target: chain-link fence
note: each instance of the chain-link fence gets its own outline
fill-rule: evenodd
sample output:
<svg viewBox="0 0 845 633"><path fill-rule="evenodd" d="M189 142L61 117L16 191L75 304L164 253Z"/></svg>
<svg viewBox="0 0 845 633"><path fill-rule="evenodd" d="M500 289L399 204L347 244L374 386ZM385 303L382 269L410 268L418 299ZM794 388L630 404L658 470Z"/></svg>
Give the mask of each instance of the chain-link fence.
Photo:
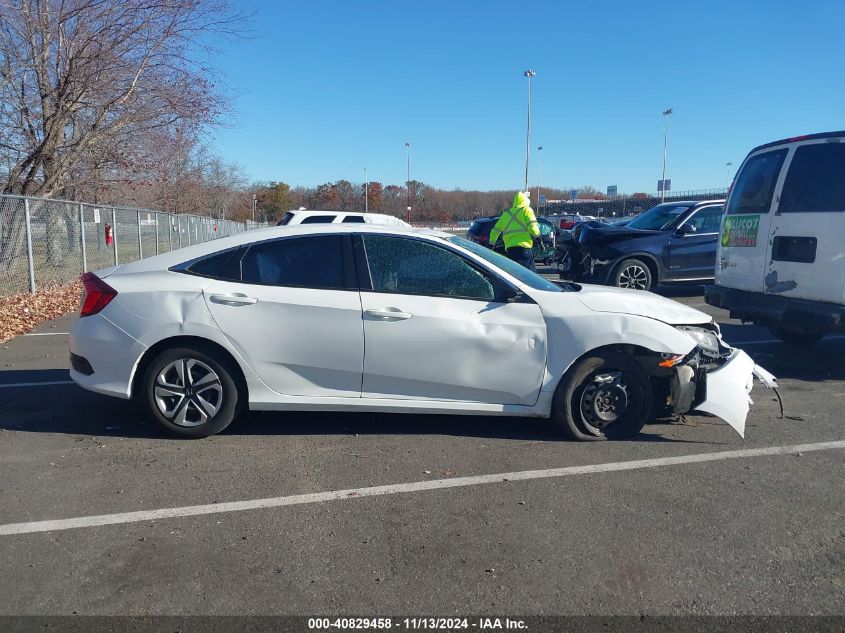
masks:
<svg viewBox="0 0 845 633"><path fill-rule="evenodd" d="M691 191L666 193L665 200L661 200L660 194L638 194L623 196L606 197L600 200L592 199L552 200L539 204L536 210L538 215L549 217L574 214L604 218L617 219L638 214L662 202L672 202L690 200L710 200L725 199L727 189L707 189Z"/></svg>
<svg viewBox="0 0 845 633"><path fill-rule="evenodd" d="M80 274L170 251L185 246L224 237L263 225L256 223L219 220L204 216L165 213L151 210L88 204L70 201L7 195L0 195L0 298L22 292L34 292L45 285L68 282L78 278Z"/></svg>

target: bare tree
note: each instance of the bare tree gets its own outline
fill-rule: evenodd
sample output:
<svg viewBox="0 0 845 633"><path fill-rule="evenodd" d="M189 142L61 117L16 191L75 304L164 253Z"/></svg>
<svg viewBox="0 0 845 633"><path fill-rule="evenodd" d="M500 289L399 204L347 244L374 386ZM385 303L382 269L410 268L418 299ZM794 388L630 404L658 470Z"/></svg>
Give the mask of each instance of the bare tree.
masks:
<svg viewBox="0 0 845 633"><path fill-rule="evenodd" d="M138 152L139 140L152 135L186 133L216 120L225 104L196 55L214 33L234 33L244 17L232 11L227 0L7 0L0 5L0 164L9 165L2 191L52 196L79 179L81 184L106 170L125 170L144 154Z"/></svg>

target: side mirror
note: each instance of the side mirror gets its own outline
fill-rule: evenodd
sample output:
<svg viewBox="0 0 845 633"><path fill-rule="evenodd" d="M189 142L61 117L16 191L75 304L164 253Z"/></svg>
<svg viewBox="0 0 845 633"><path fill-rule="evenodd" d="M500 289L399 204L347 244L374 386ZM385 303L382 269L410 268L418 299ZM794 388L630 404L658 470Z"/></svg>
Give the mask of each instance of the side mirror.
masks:
<svg viewBox="0 0 845 633"><path fill-rule="evenodd" d="M524 297L524 293L518 289L508 286L504 289L503 293L506 303L515 303L520 301Z"/></svg>
<svg viewBox="0 0 845 633"><path fill-rule="evenodd" d="M688 222L686 222L677 228L676 233L677 235L681 236L696 233L696 226Z"/></svg>

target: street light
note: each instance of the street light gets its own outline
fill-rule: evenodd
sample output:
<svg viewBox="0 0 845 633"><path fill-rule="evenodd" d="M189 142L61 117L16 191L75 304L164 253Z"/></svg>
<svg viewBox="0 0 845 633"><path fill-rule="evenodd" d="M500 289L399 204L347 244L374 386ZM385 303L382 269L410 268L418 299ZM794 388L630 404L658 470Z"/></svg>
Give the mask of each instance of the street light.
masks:
<svg viewBox="0 0 845 633"><path fill-rule="evenodd" d="M668 135L669 117L673 112L673 108L668 108L662 112L665 121L664 144L664 150L661 193L661 202L665 201L666 183L666 168L668 152Z"/></svg>
<svg viewBox="0 0 845 633"><path fill-rule="evenodd" d="M257 203L257 195L253 194L252 216L252 218L253 223L255 223L255 215Z"/></svg>
<svg viewBox="0 0 845 633"><path fill-rule="evenodd" d="M407 221L409 225L411 222L412 205L411 184L411 146L410 142L406 142L405 145L407 152L407 181L406 183L408 192L407 197Z"/></svg>
<svg viewBox="0 0 845 633"><path fill-rule="evenodd" d="M528 191L528 177L529 169L530 147L531 110L531 78L535 76L536 72L531 69L524 71L524 75L528 80L528 92L527 125L526 148L525 177L525 182L524 191Z"/></svg>
<svg viewBox="0 0 845 633"><path fill-rule="evenodd" d="M368 212L368 186L367 169L365 166L364 170L365 180L365 212Z"/></svg>
<svg viewBox="0 0 845 633"><path fill-rule="evenodd" d="M726 184L726 188L730 187L731 180L730 169L733 163L732 162L728 162L725 164L726 168L726 177L727 175Z"/></svg>
<svg viewBox="0 0 845 633"><path fill-rule="evenodd" d="M541 195L540 197L541 177L541 152L543 148L542 145L537 147L538 153L538 168L537 191L537 200L536 204L538 205L538 209L540 209L540 203Z"/></svg>

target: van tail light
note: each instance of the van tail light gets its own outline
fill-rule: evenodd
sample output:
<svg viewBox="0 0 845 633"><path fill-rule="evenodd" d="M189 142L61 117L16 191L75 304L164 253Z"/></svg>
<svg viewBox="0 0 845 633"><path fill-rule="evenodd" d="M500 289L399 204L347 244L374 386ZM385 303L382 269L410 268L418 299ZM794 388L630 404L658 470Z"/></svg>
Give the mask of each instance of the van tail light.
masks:
<svg viewBox="0 0 845 633"><path fill-rule="evenodd" d="M84 286L80 317L90 316L98 313L102 310L117 296L118 292L101 279L94 274L89 272L82 275L81 280Z"/></svg>

